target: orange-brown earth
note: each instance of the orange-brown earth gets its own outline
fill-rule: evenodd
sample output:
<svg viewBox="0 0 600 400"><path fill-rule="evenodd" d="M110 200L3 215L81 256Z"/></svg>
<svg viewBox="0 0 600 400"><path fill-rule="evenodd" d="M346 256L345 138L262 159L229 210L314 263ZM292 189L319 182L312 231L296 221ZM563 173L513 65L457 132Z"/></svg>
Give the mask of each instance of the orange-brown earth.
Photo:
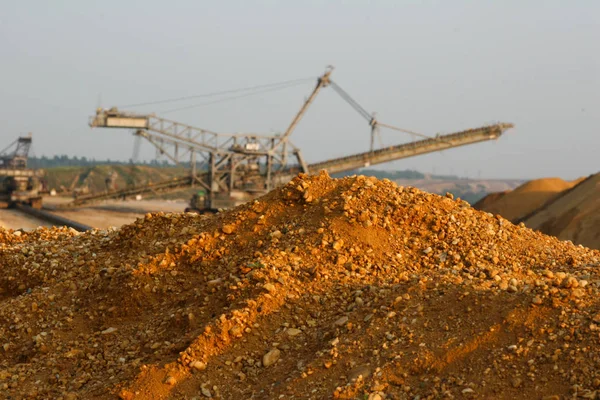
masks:
<svg viewBox="0 0 600 400"><path fill-rule="evenodd" d="M570 182L566 182L555 178L543 179L526 183L513 191L492 193L474 205L474 208L492 213L499 214L515 223L524 222L526 226L549 235L555 236L562 240L569 240L576 244L581 244L591 248L600 249L600 174L595 174Z"/></svg>
<svg viewBox="0 0 600 400"><path fill-rule="evenodd" d="M187 214L152 214L120 229L77 234L71 230L41 229L28 233L0 230L0 391L8 398L97 399L198 399L205 398L242 399L313 399L514 398L595 397L600 386L600 253L515 225L501 217L477 211L464 202L360 176L334 180L323 174L313 177L301 176L258 200L214 216Z"/></svg>
<svg viewBox="0 0 600 400"><path fill-rule="evenodd" d="M581 244L588 247L600 249L600 174L595 174L582 181L570 190L565 191L558 197L527 217L524 222L527 226L547 234L555 236L563 240L570 240L577 244Z"/></svg>
<svg viewBox="0 0 600 400"><path fill-rule="evenodd" d="M496 193L492 193L484 198L474 205L474 208L494 214L499 214L510 221L515 222L528 215L558 196L562 192L571 188L579 183L582 179L569 182L558 178L544 178L526 182L514 190Z"/></svg>

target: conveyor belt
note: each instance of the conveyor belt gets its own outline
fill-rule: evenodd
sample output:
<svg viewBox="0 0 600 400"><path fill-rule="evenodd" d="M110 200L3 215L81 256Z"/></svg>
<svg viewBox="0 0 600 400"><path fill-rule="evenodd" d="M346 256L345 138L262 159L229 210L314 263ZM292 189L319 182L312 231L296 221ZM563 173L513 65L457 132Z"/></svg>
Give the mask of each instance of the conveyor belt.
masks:
<svg viewBox="0 0 600 400"><path fill-rule="evenodd" d="M333 159L309 165L309 172L314 173L320 170L326 170L329 174L337 173L378 164L438 151L475 143L483 141L496 139L501 136L504 131L514 126L511 124L498 124L490 126L468 130L446 135L442 135L437 138L427 139L389 147L373 151Z"/></svg>
<svg viewBox="0 0 600 400"><path fill-rule="evenodd" d="M332 174L406 158L480 142L499 138L505 130L512 128L512 124L503 123L440 136L435 138L422 140L357 154L328 160L308 165L308 173L316 173L322 169ZM187 176L147 185L135 187L113 192L103 193L95 195L81 196L66 206L78 206L102 200L125 198L140 194L161 193L183 189L191 186L192 178ZM286 184L299 170L292 169L289 174L280 175L276 180L278 184Z"/></svg>

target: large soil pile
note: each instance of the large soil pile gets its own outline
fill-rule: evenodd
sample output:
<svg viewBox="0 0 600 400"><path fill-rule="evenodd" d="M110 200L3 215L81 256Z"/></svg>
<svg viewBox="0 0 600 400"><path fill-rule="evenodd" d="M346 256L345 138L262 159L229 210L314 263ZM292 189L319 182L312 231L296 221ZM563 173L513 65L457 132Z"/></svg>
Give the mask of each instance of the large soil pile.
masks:
<svg viewBox="0 0 600 400"><path fill-rule="evenodd" d="M467 203L398 186L391 182L357 177L334 180L324 175L296 178L289 184L252 203L209 217L186 214L153 214L119 230L90 232L79 235L69 230L39 230L29 234L0 231L0 391L9 398L95 399L120 397L124 399L199 398L248 399L364 398L381 399L477 397L482 398L557 398L564 395L594 398L600 385L600 252L574 246L471 208Z"/></svg>
<svg viewBox="0 0 600 400"><path fill-rule="evenodd" d="M556 236L563 240L569 240L588 247L600 249L600 174L595 174L590 177L537 211L524 221L527 226L550 235Z"/></svg>
<svg viewBox="0 0 600 400"><path fill-rule="evenodd" d="M472 206L477 210L489 212L490 211L486 211L491 208L497 202L506 195L513 190L507 190L505 191L497 192L493 192L488 194Z"/></svg>
<svg viewBox="0 0 600 400"><path fill-rule="evenodd" d="M580 180L570 182L557 178L542 178L544 179L533 180L526 183L511 191L496 193L492 193L474 205L476 209L500 215L509 220L515 222L528 215L553 199L562 192L571 188L580 182Z"/></svg>

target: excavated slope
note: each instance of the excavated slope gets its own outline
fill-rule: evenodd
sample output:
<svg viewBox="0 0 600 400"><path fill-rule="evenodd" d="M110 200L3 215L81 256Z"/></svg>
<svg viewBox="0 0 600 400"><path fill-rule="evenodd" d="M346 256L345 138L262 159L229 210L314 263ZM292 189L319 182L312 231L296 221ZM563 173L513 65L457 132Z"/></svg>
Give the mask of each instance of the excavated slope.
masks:
<svg viewBox="0 0 600 400"><path fill-rule="evenodd" d="M600 249L600 173L591 176L566 193L536 212L524 221L526 225L532 228L557 237L563 240L570 240L578 244L593 248Z"/></svg>
<svg viewBox="0 0 600 400"><path fill-rule="evenodd" d="M512 190L508 190L504 191L498 192L493 192L488 194L473 205L473 209L474 208L481 211L486 211L487 210L508 193L512 192Z"/></svg>
<svg viewBox="0 0 600 400"><path fill-rule="evenodd" d="M512 191L505 192L494 201L490 200L480 202L474 207L480 210L500 215L509 220L515 222L526 216L550 201L562 192L571 188L581 181L581 179L570 182L557 178L544 178L527 182Z"/></svg>
<svg viewBox="0 0 600 400"><path fill-rule="evenodd" d="M0 391L8 398L95 399L182 399L203 398L244 399L304 399L507 398L543 398L547 396L595 396L600 384L600 273L600 252L572 245L471 208L467 203L362 176L334 180L323 174L313 177L303 176L251 203L210 217L191 214L152 214L118 230L79 233L58 229L42 229L29 233L0 231Z"/></svg>

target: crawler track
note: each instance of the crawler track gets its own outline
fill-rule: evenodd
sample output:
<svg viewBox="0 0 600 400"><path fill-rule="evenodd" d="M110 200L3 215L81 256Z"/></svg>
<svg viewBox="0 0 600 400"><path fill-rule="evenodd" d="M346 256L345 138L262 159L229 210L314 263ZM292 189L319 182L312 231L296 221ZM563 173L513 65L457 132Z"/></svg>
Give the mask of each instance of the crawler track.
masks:
<svg viewBox="0 0 600 400"><path fill-rule="evenodd" d="M92 227L77 222L54 214L44 210L36 209L26 205L18 204L17 209L24 213L34 217L41 220L45 221L54 225L70 227L80 232L86 231L92 229Z"/></svg>

